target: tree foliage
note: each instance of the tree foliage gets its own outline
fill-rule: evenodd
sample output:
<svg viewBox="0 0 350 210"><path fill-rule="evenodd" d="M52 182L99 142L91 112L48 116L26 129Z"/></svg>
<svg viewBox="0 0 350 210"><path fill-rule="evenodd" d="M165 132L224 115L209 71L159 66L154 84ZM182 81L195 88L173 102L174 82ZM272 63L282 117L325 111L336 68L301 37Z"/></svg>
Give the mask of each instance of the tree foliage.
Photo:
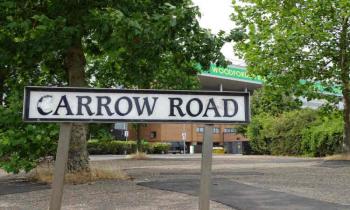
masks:
<svg viewBox="0 0 350 210"><path fill-rule="evenodd" d="M332 114L328 116L324 116L322 122L318 123L317 125L313 126L308 129L303 130L302 135L302 150L304 154L311 156L323 156L335 154L341 152L341 149L343 137L343 122L340 116Z"/></svg>
<svg viewBox="0 0 350 210"><path fill-rule="evenodd" d="M20 111L22 108L22 104L18 102L18 98L20 98L21 94L17 92L12 92L12 95L7 98L8 103L8 107L0 106L0 167L9 172L13 172L18 173L21 169L28 171L34 167L40 158L49 155L54 155L56 150L58 135L58 126L54 124L28 124L22 123L22 116Z"/></svg>
<svg viewBox="0 0 350 210"><path fill-rule="evenodd" d="M349 151L350 147L350 85L349 81L350 67L350 52L349 47L350 27L350 2L346 0L331 0L281 1L273 0L269 1L251 0L244 0L239 4L235 3L235 13L231 16L237 26L231 34L236 43L235 47L247 63L249 72L264 76L266 83L293 93L296 97L302 95L309 99L316 98L325 98L330 101L336 102L340 99L324 92L337 93L337 89L342 91L344 104L344 111L345 151Z"/></svg>
<svg viewBox="0 0 350 210"><path fill-rule="evenodd" d="M31 1L27 0L0 0L0 96L1 116L10 110L15 111L18 117L21 113L21 98L23 87L28 85L67 86L115 87L121 85L126 88L168 88L172 89L191 88L196 86L195 76L197 72L194 64L199 63L204 66L208 66L212 62L219 64L224 63L224 56L219 52L225 40L221 32L217 37L199 26L197 19L200 15L197 7L193 6L190 0L172 1L157 1L137 0L133 1L81 0L58 1L54 0ZM34 131L44 134L49 132L48 128L55 125L36 125L24 124L17 118L16 124L12 124L1 130L0 147L1 155L6 150L6 157L10 157L19 149L14 145L7 146L7 141L13 141L13 137L6 131L20 129L22 137L29 141L23 141L21 146L30 148L34 142L33 136L27 135L26 129L31 126L35 127ZM87 161L87 156L78 156L86 152L86 134L84 125L76 125L75 130L85 131L79 136L73 135L70 154L70 160L78 160L74 163ZM28 166L33 166L39 155L31 159L28 152L20 157L22 161L28 161ZM45 135L53 142L58 138L54 135ZM10 97L17 95L17 103L11 103ZM12 171L16 172L24 167L18 165ZM5 124L5 118L0 118L0 123ZM46 154L42 151L37 154ZM6 159L7 163L12 160Z"/></svg>
<svg viewBox="0 0 350 210"><path fill-rule="evenodd" d="M264 86L263 88L258 90L254 91L253 95L251 99L251 112L253 116L258 114L267 113L273 115L277 115L287 111L295 110L300 108L302 104L301 103L298 99L293 97L292 95L286 95L285 91L269 86Z"/></svg>
<svg viewBox="0 0 350 210"><path fill-rule="evenodd" d="M343 130L342 127L343 122L340 115L335 111L328 115L324 115L320 110L301 109L299 110L287 111L275 116L270 114L262 113L253 117L251 122L247 128L247 135L250 140L250 145L253 151L258 154L287 155L297 155L320 156L330 155L340 151Z"/></svg>

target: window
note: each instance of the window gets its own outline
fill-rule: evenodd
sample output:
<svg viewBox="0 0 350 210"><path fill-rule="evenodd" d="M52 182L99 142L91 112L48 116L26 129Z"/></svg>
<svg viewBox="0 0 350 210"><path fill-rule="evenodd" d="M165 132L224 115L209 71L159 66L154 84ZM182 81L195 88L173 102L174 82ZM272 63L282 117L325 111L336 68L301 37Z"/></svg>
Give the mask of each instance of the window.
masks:
<svg viewBox="0 0 350 210"><path fill-rule="evenodd" d="M151 131L150 136L150 138L156 138L156 131Z"/></svg>
<svg viewBox="0 0 350 210"><path fill-rule="evenodd" d="M225 128L224 131L224 133L236 133L236 128Z"/></svg>
<svg viewBox="0 0 350 210"><path fill-rule="evenodd" d="M197 133L203 133L204 132L204 128L202 127L197 127L196 130Z"/></svg>
<svg viewBox="0 0 350 210"><path fill-rule="evenodd" d="M213 129L213 133L216 134L220 133L220 128L214 127Z"/></svg>

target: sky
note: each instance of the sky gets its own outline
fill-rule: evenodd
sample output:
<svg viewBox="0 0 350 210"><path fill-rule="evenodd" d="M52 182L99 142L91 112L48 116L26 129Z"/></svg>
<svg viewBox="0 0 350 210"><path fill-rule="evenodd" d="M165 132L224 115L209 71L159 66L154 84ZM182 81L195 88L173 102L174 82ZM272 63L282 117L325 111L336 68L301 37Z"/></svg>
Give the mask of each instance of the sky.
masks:
<svg viewBox="0 0 350 210"><path fill-rule="evenodd" d="M202 16L199 20L200 25L204 28L208 28L215 34L222 30L228 33L234 27L234 23L230 20L230 16L234 10L232 4L232 0L192 0L194 4L198 6L202 15ZM240 59L236 56L234 54L232 43L226 43L223 47L221 51L229 61L231 61L234 65L245 66L244 61Z"/></svg>

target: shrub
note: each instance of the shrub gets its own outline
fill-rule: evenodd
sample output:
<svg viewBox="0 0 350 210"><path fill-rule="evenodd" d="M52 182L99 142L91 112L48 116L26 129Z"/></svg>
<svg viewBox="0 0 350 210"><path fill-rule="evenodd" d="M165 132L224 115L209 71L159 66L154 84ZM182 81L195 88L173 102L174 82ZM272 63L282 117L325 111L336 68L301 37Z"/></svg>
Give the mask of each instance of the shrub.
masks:
<svg viewBox="0 0 350 210"><path fill-rule="evenodd" d="M268 136L273 140L271 146L271 154L278 155L302 155L303 153L302 148L301 150L302 134L304 129L307 129L311 126L316 123L319 118L319 114L315 110L307 109L303 109L301 110L297 110L284 113L274 118L274 121L270 131Z"/></svg>
<svg viewBox="0 0 350 210"><path fill-rule="evenodd" d="M308 129L304 129L303 132L302 149L304 154L312 156L319 156L332 155L336 153L341 152L341 147L343 139L343 120L339 117L334 117L329 118L324 118L321 124L313 126Z"/></svg>
<svg viewBox="0 0 350 210"><path fill-rule="evenodd" d="M168 152L170 148L170 144L166 143L152 143L151 145L152 151L149 153L156 154L163 154L168 153Z"/></svg>
<svg viewBox="0 0 350 210"><path fill-rule="evenodd" d="M265 135L267 129L269 131L268 127L271 123L269 122L273 120L273 117L265 114L261 114L254 117L253 116L251 123L248 125L247 130L247 136L250 141L250 146L254 154L270 154L271 152L270 146L271 142L271 139Z"/></svg>
<svg viewBox="0 0 350 210"><path fill-rule="evenodd" d="M7 106L2 106L0 103L0 168L1 168L8 172L18 173L22 170L27 172L36 166L41 158L47 156L54 156L56 151L58 136L58 128L57 124L47 123L49 124L24 123L22 119L22 104L20 98L22 98L23 91L13 91L7 98L8 102Z"/></svg>
<svg viewBox="0 0 350 210"><path fill-rule="evenodd" d="M303 109L283 113L277 116L262 114L254 116L247 129L247 135L250 140L249 143L254 154L290 155L297 155L320 156L331 155L340 152L343 138L343 122L340 114L336 110L325 115L324 113L315 110Z"/></svg>
<svg viewBox="0 0 350 210"><path fill-rule="evenodd" d="M250 145L254 153L259 154L286 155L300 155L304 153L301 148L301 144L303 135L303 130L308 128L317 122L319 118L317 111L309 109L303 109L301 110L296 110L283 113L277 116L274 116L266 114L261 114L253 117L253 118L247 129L247 135L250 140Z"/></svg>
<svg viewBox="0 0 350 210"><path fill-rule="evenodd" d="M119 154L117 155L126 154L131 154L136 152L137 144L136 146L136 141L116 141L112 140L108 141L104 140L103 141L95 140L89 140L88 143L88 150L89 154ZM160 154L167 153L170 147L170 145L166 143L149 143L145 141L142 142L143 151L144 151L150 154Z"/></svg>

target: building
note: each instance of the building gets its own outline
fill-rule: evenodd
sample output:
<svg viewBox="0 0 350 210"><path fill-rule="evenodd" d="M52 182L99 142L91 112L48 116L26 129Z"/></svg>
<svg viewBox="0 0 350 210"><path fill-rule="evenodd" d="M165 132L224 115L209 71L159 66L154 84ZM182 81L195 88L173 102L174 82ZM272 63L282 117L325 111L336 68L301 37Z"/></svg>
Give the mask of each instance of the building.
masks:
<svg viewBox="0 0 350 210"><path fill-rule="evenodd" d="M171 143L174 152L179 152L183 151L185 141L186 152L194 151L195 152L200 152L203 139L204 128L204 124L187 123L183 124L175 123L149 123L147 124L142 124L140 131L140 135L142 139L146 139L150 142L164 142ZM202 90L219 91L244 91L252 93L256 89L261 87L263 81L259 78L253 78L247 75L246 69L235 66L224 68L211 65L209 71L198 76ZM235 125L219 124L214 124L213 129L213 138L214 146L224 146L227 153L243 153L244 146L248 140L240 134L237 134ZM128 139L136 139L137 133L130 125L128 129L129 133Z"/></svg>
<svg viewBox="0 0 350 210"><path fill-rule="evenodd" d="M203 139L204 125L202 124L188 123L183 124L167 123L157 124L153 122L141 127L140 132L141 138L146 139L151 142L167 142L172 144L177 151L183 151L185 141L186 152L189 152L189 148L193 148L195 152L200 152ZM201 90L218 91L240 91L252 93L255 90L262 87L264 81L259 77L252 77L248 75L246 70L244 67L234 66L230 66L226 68L213 65L210 68L207 72L198 75L201 87ZM224 146L227 153L243 153L245 145L247 145L248 139L237 133L234 125L215 124L213 130L213 138L214 146ZM316 100L308 101L302 97L303 107L316 108L324 104L323 100ZM136 139L136 131L129 126L130 139ZM324 91L320 85L316 84L320 91L325 94L331 94ZM342 104L340 102L339 107L341 108ZM340 96L340 93L335 94Z"/></svg>
<svg viewBox="0 0 350 210"><path fill-rule="evenodd" d="M193 148L193 152L201 152L201 147L203 139L204 129L205 124L185 123L187 124L164 123L149 123L141 126L140 130L140 134L141 138L146 139L150 142L164 142L172 144L173 150L177 150L177 152L182 153L184 146L183 147L185 141L186 152L190 152L191 145ZM234 125L218 124L214 124L213 129L213 140L214 146L224 146L227 152L232 153L242 153L242 150L244 142L248 141L245 137L240 134L237 134L236 129ZM133 128L129 127L130 139L136 139L137 134Z"/></svg>

